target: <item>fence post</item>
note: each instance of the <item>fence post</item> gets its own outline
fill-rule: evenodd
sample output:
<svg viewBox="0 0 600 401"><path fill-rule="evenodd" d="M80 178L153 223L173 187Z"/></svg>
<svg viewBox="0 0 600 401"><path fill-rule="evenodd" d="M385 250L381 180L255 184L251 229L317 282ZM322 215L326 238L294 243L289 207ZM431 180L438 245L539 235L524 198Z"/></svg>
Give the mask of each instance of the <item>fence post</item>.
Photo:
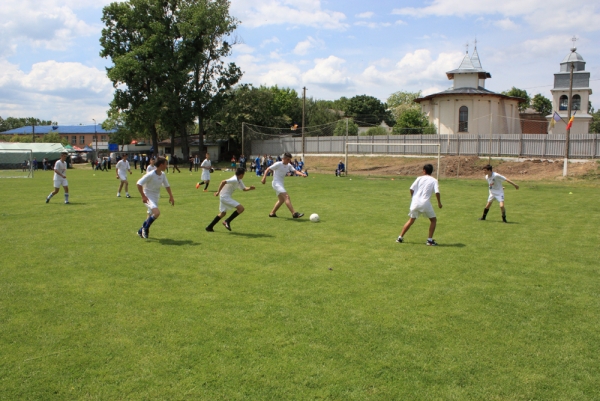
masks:
<svg viewBox="0 0 600 401"><path fill-rule="evenodd" d="M519 142L519 150L518 157L521 157L522 153L523 141L523 135L521 132Z"/></svg>
<svg viewBox="0 0 600 401"><path fill-rule="evenodd" d="M595 134L593 138L593 145L592 158L595 158L596 156L597 140L598 134Z"/></svg>
<svg viewBox="0 0 600 401"><path fill-rule="evenodd" d="M545 157L546 153L546 148L547 136L544 136L543 139L542 153L542 157Z"/></svg>
<svg viewBox="0 0 600 401"><path fill-rule="evenodd" d="M460 135L457 135L457 155L460 156Z"/></svg>
<svg viewBox="0 0 600 401"><path fill-rule="evenodd" d="M476 150L476 154L479 158L480 154L480 135L478 134L477 133Z"/></svg>
<svg viewBox="0 0 600 401"><path fill-rule="evenodd" d="M501 136L499 136L498 139L498 151L497 155L500 156L501 140Z"/></svg>

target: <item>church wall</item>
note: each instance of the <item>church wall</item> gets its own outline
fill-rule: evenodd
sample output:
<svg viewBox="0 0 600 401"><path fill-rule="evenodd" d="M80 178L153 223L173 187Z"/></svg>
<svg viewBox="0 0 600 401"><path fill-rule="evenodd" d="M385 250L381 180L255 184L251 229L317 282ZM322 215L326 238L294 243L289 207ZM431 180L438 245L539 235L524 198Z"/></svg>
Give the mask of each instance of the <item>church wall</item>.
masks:
<svg viewBox="0 0 600 401"><path fill-rule="evenodd" d="M464 87L477 88L479 83L478 74L455 74L454 79L454 88L460 88Z"/></svg>

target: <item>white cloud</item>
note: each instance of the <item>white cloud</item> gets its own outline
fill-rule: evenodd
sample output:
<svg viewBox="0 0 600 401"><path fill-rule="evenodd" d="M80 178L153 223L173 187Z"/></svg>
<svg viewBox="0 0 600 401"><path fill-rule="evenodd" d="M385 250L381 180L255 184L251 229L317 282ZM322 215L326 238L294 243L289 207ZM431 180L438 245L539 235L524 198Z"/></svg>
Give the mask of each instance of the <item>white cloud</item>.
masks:
<svg viewBox="0 0 600 401"><path fill-rule="evenodd" d="M345 60L332 55L325 59L316 59L314 68L308 71L303 74L303 81L310 84L314 84L333 91L347 89L351 82L351 79L341 65L345 63Z"/></svg>
<svg viewBox="0 0 600 401"><path fill-rule="evenodd" d="M326 10L321 9L321 0L255 0L251 2L244 0L233 0L231 6L231 14L239 18L246 27L255 28L271 25L307 26L324 29L341 30L345 29L348 25L343 22L346 18L345 14L341 12Z"/></svg>
<svg viewBox="0 0 600 401"><path fill-rule="evenodd" d="M271 43L275 43L277 44L281 43L279 39L277 37L273 36L273 37L269 39L263 40L260 46L262 48L271 44Z"/></svg>
<svg viewBox="0 0 600 401"><path fill-rule="evenodd" d="M391 23L383 22L371 22L363 21L359 21L354 23L354 25L359 26L363 26L372 29L391 26Z"/></svg>
<svg viewBox="0 0 600 401"><path fill-rule="evenodd" d="M254 53L255 49L252 47L245 44L235 44L233 47L233 51L245 54L249 54Z"/></svg>
<svg viewBox="0 0 600 401"><path fill-rule="evenodd" d="M60 63L52 60L32 65L31 72L25 73L18 66L0 58L0 69L3 73L0 77L0 116L9 114L17 116L37 115L41 118L72 122L84 120L91 118L102 119L106 114L107 106L112 98L113 88L104 71L85 66L80 63Z"/></svg>
<svg viewBox="0 0 600 401"><path fill-rule="evenodd" d="M317 47L324 47L324 42L322 41L309 36L306 40L299 42L295 47L293 51L294 54L299 55L306 55L310 49Z"/></svg>
<svg viewBox="0 0 600 401"><path fill-rule="evenodd" d="M575 29L579 31L595 31L600 30L600 26L597 22L600 17L600 3L596 0L580 0L575 7L566 7L563 0L530 0L526 1L516 0L497 1L493 0L434 0L431 4L423 7L406 7L393 10L393 14L415 17L448 16L466 17L464 16L500 15L505 17L522 18L535 29L539 31L557 30L566 31Z"/></svg>
<svg viewBox="0 0 600 401"><path fill-rule="evenodd" d="M499 20L494 22L494 25L504 30L514 30L518 28L518 25L513 22L510 18L504 18L506 19Z"/></svg>
<svg viewBox="0 0 600 401"><path fill-rule="evenodd" d="M361 18L368 19L373 17L374 16L374 12L364 12L355 15L356 18Z"/></svg>
<svg viewBox="0 0 600 401"><path fill-rule="evenodd" d="M396 20L395 23L397 25L406 25L406 22L402 20Z"/></svg>

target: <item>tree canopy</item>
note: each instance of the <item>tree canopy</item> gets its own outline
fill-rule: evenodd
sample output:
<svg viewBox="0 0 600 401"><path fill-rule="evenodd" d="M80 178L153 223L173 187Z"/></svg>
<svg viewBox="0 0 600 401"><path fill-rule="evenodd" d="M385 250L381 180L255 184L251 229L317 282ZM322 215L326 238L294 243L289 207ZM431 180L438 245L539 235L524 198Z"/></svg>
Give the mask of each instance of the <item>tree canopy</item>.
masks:
<svg viewBox="0 0 600 401"><path fill-rule="evenodd" d="M387 109L387 105L374 97L366 95L358 95L360 96L355 96L348 101L346 108L346 115L352 117L357 121L369 124L377 125L384 121L390 126L394 126L394 121L392 115Z"/></svg>
<svg viewBox="0 0 600 401"><path fill-rule="evenodd" d="M22 118L8 117L4 119L0 116L0 132L8 131L14 129L26 126L30 126L34 125L38 126L56 125L56 123L47 120L43 120L36 118L32 117Z"/></svg>
<svg viewBox="0 0 600 401"><path fill-rule="evenodd" d="M414 102L414 100L421 97L422 93L421 91L415 92L402 91L398 91L389 96L387 100L387 105L392 115L396 121L400 119L401 115L407 110L421 110L421 106L417 103Z"/></svg>
<svg viewBox="0 0 600 401"><path fill-rule="evenodd" d="M503 91L502 94L523 99L523 101L519 103L519 111L522 112L527 109L530 105L531 103L531 99L529 95L526 90L517 88L513 86L510 90L506 91Z"/></svg>
<svg viewBox="0 0 600 401"><path fill-rule="evenodd" d="M552 104L550 100L544 96L540 94L536 94L533 98L531 102L532 109L533 108L539 113L546 115L550 114L552 111Z"/></svg>
<svg viewBox="0 0 600 401"><path fill-rule="evenodd" d="M426 115L421 110L409 109L403 112L393 129L393 134L402 134L406 135L413 134L436 134L436 127L430 124Z"/></svg>

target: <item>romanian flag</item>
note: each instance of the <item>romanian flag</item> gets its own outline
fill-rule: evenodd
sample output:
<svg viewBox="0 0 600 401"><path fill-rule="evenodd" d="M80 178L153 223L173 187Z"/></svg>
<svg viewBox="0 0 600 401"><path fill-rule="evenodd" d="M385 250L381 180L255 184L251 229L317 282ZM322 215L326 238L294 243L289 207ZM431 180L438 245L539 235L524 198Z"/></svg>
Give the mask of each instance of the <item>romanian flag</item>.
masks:
<svg viewBox="0 0 600 401"><path fill-rule="evenodd" d="M554 128L555 124L562 119L559 114L555 111L554 111L553 115L550 121L550 129Z"/></svg>
<svg viewBox="0 0 600 401"><path fill-rule="evenodd" d="M566 130L570 130L571 127L574 121L574 116L575 118L576 110L575 112L571 117L567 125Z"/></svg>

